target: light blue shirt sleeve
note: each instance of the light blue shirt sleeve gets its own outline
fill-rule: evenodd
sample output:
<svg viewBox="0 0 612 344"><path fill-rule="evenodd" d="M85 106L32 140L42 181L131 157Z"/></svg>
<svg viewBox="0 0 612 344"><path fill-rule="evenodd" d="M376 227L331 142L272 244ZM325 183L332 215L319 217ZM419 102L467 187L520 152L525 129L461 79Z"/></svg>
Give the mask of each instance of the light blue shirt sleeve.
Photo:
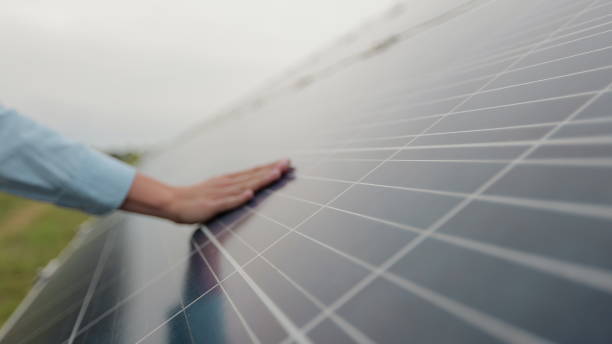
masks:
<svg viewBox="0 0 612 344"><path fill-rule="evenodd" d="M60 206L78 209L91 214L102 215L119 208L125 199L133 181L136 172L134 168L122 162L69 139L19 114L13 110L0 106L0 190L28 198L54 203Z"/></svg>

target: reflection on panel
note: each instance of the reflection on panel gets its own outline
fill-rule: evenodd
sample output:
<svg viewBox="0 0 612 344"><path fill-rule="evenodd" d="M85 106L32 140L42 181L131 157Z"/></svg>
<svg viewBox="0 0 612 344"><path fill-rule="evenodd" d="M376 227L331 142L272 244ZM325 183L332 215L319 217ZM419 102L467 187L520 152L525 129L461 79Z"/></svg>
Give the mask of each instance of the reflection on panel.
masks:
<svg viewBox="0 0 612 344"><path fill-rule="evenodd" d="M144 158L143 171L174 184L185 184L286 156L293 158L295 170L263 191L243 207L220 215L203 226L187 226L134 215L111 216L96 224L22 312L5 327L1 343L68 343L71 333L75 343L438 343L556 342L605 343L612 342L612 98L611 4L607 1L543 0L539 1L435 0L401 4L289 71L212 122L197 126L171 145Z"/></svg>

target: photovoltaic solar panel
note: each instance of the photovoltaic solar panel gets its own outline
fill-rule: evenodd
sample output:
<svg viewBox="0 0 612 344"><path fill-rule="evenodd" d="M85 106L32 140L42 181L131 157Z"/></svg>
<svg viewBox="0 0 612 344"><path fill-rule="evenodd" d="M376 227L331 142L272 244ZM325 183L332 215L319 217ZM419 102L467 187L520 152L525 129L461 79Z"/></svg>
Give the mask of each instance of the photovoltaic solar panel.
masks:
<svg viewBox="0 0 612 344"><path fill-rule="evenodd" d="M141 216L117 214L101 220L74 243L59 268L45 283L39 283L3 331L2 343L457 343L526 342L610 343L612 334L612 1L432 1L428 18L415 27L410 2L398 6L292 70L223 115L192 130L168 148L148 156L142 168L147 173L171 183L183 184L281 157L291 157L296 170L281 181L258 194L251 203L197 228Z"/></svg>

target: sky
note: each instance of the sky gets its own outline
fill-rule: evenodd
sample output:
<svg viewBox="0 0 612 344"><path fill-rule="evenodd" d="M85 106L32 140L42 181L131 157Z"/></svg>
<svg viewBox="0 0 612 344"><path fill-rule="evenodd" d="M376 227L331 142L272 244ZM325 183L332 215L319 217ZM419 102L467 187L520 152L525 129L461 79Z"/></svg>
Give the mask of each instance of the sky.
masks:
<svg viewBox="0 0 612 344"><path fill-rule="evenodd" d="M383 12L394 4L394 0L225 0L221 1L199 0L54 0L1 0L0 5L0 102L73 138L103 149L148 146L166 141L206 118L217 113L313 53L355 28L364 21Z"/></svg>

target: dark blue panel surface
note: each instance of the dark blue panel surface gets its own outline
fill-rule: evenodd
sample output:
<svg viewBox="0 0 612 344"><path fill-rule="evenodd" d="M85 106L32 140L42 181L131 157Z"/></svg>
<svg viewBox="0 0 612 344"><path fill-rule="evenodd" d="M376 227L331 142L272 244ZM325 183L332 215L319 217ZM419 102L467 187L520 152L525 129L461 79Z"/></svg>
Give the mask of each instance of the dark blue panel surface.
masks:
<svg viewBox="0 0 612 344"><path fill-rule="evenodd" d="M612 6L609 1L433 0L419 7L404 3L291 70L214 121L197 126L170 146L146 156L141 170L170 183L186 184L284 156L293 158L295 171L257 195L254 200L201 226L176 225L162 220L120 213L103 219L80 237L50 279L41 282L0 334L2 343L460 343L528 342L612 343L612 207Z"/></svg>

